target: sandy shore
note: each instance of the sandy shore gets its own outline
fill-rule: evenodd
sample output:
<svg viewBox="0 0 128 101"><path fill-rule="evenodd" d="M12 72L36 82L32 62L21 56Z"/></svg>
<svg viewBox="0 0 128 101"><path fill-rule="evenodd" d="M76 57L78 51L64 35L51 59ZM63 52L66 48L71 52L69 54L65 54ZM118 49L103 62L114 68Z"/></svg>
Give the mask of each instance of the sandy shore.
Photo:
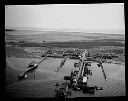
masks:
<svg viewBox="0 0 128 101"><path fill-rule="evenodd" d="M26 67L32 60L39 61L39 59L37 58L29 59L31 58L18 58L6 57L6 90L8 95L16 97L32 97L36 98L41 97L54 97L54 88L55 90L54 84L57 82L64 82L63 77L63 76L70 75L70 72L73 67L74 62L78 60L72 60L68 59L65 64L64 66L58 73L54 72L59 65L61 61L61 59L48 58L38 66L38 68L32 73L28 74L28 78L26 80L20 81L17 80L17 76L24 71ZM97 85L103 87L103 90L99 91L95 91L97 92L93 95L84 94L81 92L72 92L72 97L88 97L93 96L91 97L100 96L124 96L125 94L125 67L124 65L112 64L107 64L105 63L103 64L105 72L107 76L107 81L104 80L103 75L101 68L97 67L96 63L92 63L92 65L93 66L89 67L92 71L92 76L89 77L88 85ZM36 79L33 78L34 74L35 74Z"/></svg>

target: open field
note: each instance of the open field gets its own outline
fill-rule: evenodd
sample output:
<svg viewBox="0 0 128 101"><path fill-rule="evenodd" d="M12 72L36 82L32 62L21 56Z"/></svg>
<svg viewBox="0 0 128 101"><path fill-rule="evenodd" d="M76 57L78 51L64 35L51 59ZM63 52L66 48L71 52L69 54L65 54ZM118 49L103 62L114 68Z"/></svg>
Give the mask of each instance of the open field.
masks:
<svg viewBox="0 0 128 101"><path fill-rule="evenodd" d="M124 40L125 36L123 35L115 34L117 35L113 34L97 33L93 33L77 32L70 32L54 31L44 31L28 30L17 30L17 29L14 31L5 31L5 40L10 41L22 40L20 41L27 40L29 42L44 42L42 41L49 42L63 42L74 41L72 42L77 41L90 41L95 40L110 39L115 39L115 41L116 41L120 40L119 41L123 40L124 43Z"/></svg>
<svg viewBox="0 0 128 101"><path fill-rule="evenodd" d="M28 42L9 42L6 44L22 47L52 47L67 48L78 48L83 49L87 48L85 49L93 48L95 46L116 46L121 47L126 45L123 43L112 41L114 40L110 41L108 40L104 42L104 40L102 41L98 41L84 42L75 42L77 41L73 42L54 42L50 43L52 42L48 43L42 43Z"/></svg>

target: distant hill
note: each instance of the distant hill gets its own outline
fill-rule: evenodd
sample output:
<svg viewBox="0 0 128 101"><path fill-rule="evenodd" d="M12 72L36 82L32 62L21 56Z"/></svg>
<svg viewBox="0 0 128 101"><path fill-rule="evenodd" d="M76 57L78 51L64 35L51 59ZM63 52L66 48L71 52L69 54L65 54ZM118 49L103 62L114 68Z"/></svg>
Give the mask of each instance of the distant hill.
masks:
<svg viewBox="0 0 128 101"><path fill-rule="evenodd" d="M83 42L95 40L111 39L114 39L125 40L125 35L119 34L113 34L97 33L92 33L76 32L70 32L54 31L45 31L29 30L20 30L6 29L5 32L5 39L6 41L17 40L26 40L32 42L45 42L43 41L48 42L75 42L73 41L77 42L81 42L81 41Z"/></svg>

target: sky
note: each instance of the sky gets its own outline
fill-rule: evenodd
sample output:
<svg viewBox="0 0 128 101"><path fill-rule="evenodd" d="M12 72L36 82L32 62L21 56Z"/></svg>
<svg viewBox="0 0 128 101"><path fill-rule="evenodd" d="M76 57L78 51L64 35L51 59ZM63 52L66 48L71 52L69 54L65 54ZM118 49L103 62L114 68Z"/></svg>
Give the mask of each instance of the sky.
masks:
<svg viewBox="0 0 128 101"><path fill-rule="evenodd" d="M96 32L98 33L99 32L115 34L125 34L125 30L124 11L124 3L106 3L102 4L59 4L39 5L6 5L5 8L5 27L25 28L27 29L30 28L34 28L50 30L72 31Z"/></svg>

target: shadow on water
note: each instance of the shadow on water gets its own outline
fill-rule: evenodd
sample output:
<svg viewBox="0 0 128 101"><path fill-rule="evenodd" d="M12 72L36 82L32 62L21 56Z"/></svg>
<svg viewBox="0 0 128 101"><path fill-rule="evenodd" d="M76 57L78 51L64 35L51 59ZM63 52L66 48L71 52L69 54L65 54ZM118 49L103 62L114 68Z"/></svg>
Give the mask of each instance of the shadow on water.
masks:
<svg viewBox="0 0 128 101"><path fill-rule="evenodd" d="M83 89L83 94L90 94L94 95L97 90L103 90L103 88L101 87L96 86L92 87L88 87L88 86Z"/></svg>

